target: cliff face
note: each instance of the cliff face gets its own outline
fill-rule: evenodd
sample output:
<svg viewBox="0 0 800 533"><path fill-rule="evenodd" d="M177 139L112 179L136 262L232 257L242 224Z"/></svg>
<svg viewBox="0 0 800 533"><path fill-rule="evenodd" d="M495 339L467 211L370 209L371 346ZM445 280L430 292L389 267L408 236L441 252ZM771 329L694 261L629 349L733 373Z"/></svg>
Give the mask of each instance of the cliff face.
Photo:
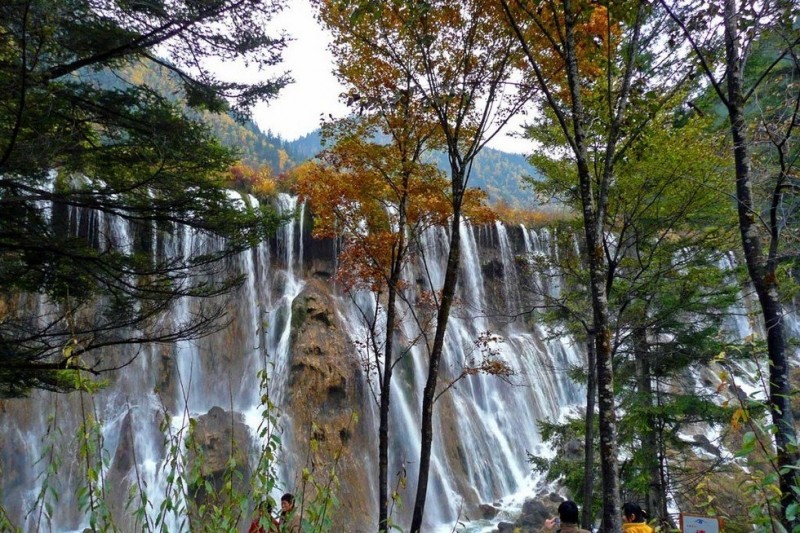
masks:
<svg viewBox="0 0 800 533"><path fill-rule="evenodd" d="M304 500L311 505L319 496L318 487L324 488L333 482L341 508L332 516L335 531L366 531L371 529L370 509L375 508L370 472L366 471L365 465L375 464L371 430L362 414L369 399L366 393L366 384L350 340L335 310L335 300L328 285L320 279L310 279L294 302L292 308L292 352L289 369L286 411L291 420L293 440L291 446L296 463L294 491L303 492ZM307 470L314 479L303 479L303 469Z"/></svg>
<svg viewBox="0 0 800 533"><path fill-rule="evenodd" d="M377 416L368 373L355 342L364 337L353 301L338 291L335 281L335 241L310 239L308 216L293 198L282 196L277 204L285 213L299 209L303 215L272 239L230 261L229 270L247 275L243 286L224 300L228 325L213 335L191 342L146 347L138 353L116 350L101 355L112 360L136 359L121 371L108 376L109 385L94 396L35 394L32 398L3 402L0 414L0 454L2 503L11 518L23 529L34 530L48 523L55 530L80 530L89 523L75 492L85 483L85 461L76 450L76 433L86 417L98 421L99 438L96 456L114 523L125 531L139 529L127 499L145 486L154 516L174 487L169 477L174 450L184 450L189 427L195 423L195 447L217 462L202 473L214 485L224 481L222 456L233 454L240 479L248 479L264 439L258 434L264 393L278 405L281 444L278 491L296 492L309 508L319 492L334 488L340 505L331 516L336 531L370 531L376 526ZM581 356L567 339L544 342L535 325L508 314L537 299L527 260L530 254L552 253L547 233L499 225L465 228L459 300L448 327L446 354L441 367L441 390L448 388L436 403L434 452L426 520L426 529L474 516L481 504L491 503L531 482L525 454L540 443L535 420L555 416L566 406L579 401L581 394L559 369L579 362ZM418 464L420 396L427 370L426 348L408 310L401 310L404 318L395 334L399 353L391 399L390 483L399 492L394 521L405 525L411 512ZM426 264L419 261L408 269L409 286L423 288L428 281L439 284L446 255L446 231L438 228L425 236ZM492 350L516 372L508 381L485 375L464 375L464 370L483 356L476 342L486 331L498 336ZM199 302L186 301L163 319L182 322L197 313ZM182 516L168 513L162 518L169 529L178 531ZM271 377L267 391L260 388L258 370L266 368ZM206 496L195 492L187 505L195 510ZM58 502L41 489L49 485L59 494ZM178 243L162 242L163 248L182 249ZM39 513L52 504L52 517ZM248 509L243 509L242 528L246 526ZM184 458L188 469L197 456ZM419 293L407 295L412 303Z"/></svg>

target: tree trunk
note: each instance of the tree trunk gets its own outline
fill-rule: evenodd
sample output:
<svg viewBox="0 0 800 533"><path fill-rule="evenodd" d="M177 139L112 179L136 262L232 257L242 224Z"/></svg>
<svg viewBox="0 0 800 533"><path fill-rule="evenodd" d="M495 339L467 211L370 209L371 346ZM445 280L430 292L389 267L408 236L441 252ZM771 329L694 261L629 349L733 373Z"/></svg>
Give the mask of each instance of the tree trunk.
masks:
<svg viewBox="0 0 800 533"><path fill-rule="evenodd" d="M587 390L585 428L585 453L583 495L581 528L589 530L593 521L592 505L593 499L594 473L594 420L596 387L596 356L594 335L590 333L587 343Z"/></svg>
<svg viewBox="0 0 800 533"><path fill-rule="evenodd" d="M397 280L393 271L389 285L388 294L386 326L386 333L384 357L384 366L380 390L380 402L379 409L380 413L379 430L379 523L378 530L385 532L389 531L388 516L389 499L388 494L388 458L389 436L389 416L391 383L393 368L392 364L393 350L393 333L396 313L395 309Z"/></svg>
<svg viewBox="0 0 800 533"><path fill-rule="evenodd" d="M786 472L780 474L781 506L781 522L790 532L796 521L790 522L786 517L787 507L798 500L791 489L797 482L793 467L798 457L788 449L796 438L793 413L789 402L791 390L789 385L782 309L777 290L777 280L773 269L767 269L752 197L752 179L744 112L743 74L739 48L736 5L734 0L725 0L725 36L728 102L728 111L734 149L737 207L744 254L750 280L758 296L766 330L769 362L769 398L772 420L775 427L775 443L777 451L777 468Z"/></svg>
<svg viewBox="0 0 800 533"><path fill-rule="evenodd" d="M677 529L674 521L668 512L666 489L669 487L668 472L666 461L665 427L664 419L662 415L656 422L657 426L656 430L658 450L658 478L662 491L662 497L660 503L659 515L665 518L661 525L667 530ZM655 397L657 406L662 407L661 394L658 380L656 380L656 386Z"/></svg>
<svg viewBox="0 0 800 533"><path fill-rule="evenodd" d="M601 531L617 533L621 530L621 506L617 454L617 441L616 418L614 401L612 357L610 332L608 327L607 312L607 302L603 293L602 297L593 297L593 307L595 307L595 324L599 329L596 343L597 351L597 371L600 456L602 477L603 521Z"/></svg>
<svg viewBox="0 0 800 533"><path fill-rule="evenodd" d="M423 394L421 429L421 443L417 489L410 532L414 533L419 532L421 528L427 492L433 433L432 420L434 400L438 377L439 365L444 345L445 333L457 282L460 257L460 230L461 220L460 205L454 206L454 210L450 240L450 246L440 304L437 316L436 331L430 356L428 374ZM454 203L460 203L461 194L454 194Z"/></svg>
<svg viewBox="0 0 800 533"><path fill-rule="evenodd" d="M645 503L646 510L651 518L657 518L661 524L666 518L661 512L663 507L662 502L664 498L664 488L661 484L661 478L658 443L654 417L652 413L653 399L649 355L645 329L640 327L634 327L633 336L638 403L646 409L645 418L645 428L641 435L641 452L650 481Z"/></svg>
<svg viewBox="0 0 800 533"><path fill-rule="evenodd" d="M609 326L606 280L607 268L602 238L603 230L602 222L604 210L602 205L605 200L601 194L597 198L596 208L592 177L588 161L588 148L583 123L585 116L582 101L580 79L574 35L576 16L571 0L564 0L566 38L565 43L565 57L572 109L572 125L574 136L576 160L590 275L590 287L597 360L598 411L599 419L600 456L602 479L603 519L602 531L618 533L621 529L619 477L618 473L616 417L614 402L613 372L611 334Z"/></svg>
<svg viewBox="0 0 800 533"><path fill-rule="evenodd" d="M389 532L388 510L389 506L388 485L388 464L390 397L393 368L393 360L394 332L397 314L396 307L397 292L406 254L406 209L408 198L409 182L410 176L405 173L402 184L403 195L398 206L398 242L392 257L390 276L388 282L388 294L385 339L384 361L381 385L380 403L379 440L379 531Z"/></svg>

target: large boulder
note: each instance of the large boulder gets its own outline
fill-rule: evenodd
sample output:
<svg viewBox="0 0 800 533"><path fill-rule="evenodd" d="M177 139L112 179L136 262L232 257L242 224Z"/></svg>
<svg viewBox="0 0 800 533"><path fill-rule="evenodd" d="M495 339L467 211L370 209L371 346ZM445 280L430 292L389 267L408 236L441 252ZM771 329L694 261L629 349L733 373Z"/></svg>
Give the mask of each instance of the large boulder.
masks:
<svg viewBox="0 0 800 533"><path fill-rule="evenodd" d="M479 509L481 518L486 519L493 519L499 514L500 510L496 507L492 505L488 504L480 504Z"/></svg>
<svg viewBox="0 0 800 533"><path fill-rule="evenodd" d="M532 531L537 530L543 527L545 520L553 515L552 509L540 500L536 499L529 499L524 502L521 515L516 521L516 525L525 531Z"/></svg>
<svg viewBox="0 0 800 533"><path fill-rule="evenodd" d="M199 520L198 510L203 506L224 506L230 504L230 494L235 498L247 494L252 471L249 459L254 446L248 427L244 423L241 413L226 411L219 407L213 407L205 414L197 418L190 438L187 464L189 475L191 501L190 520ZM230 481L231 487L226 486Z"/></svg>
<svg viewBox="0 0 800 533"><path fill-rule="evenodd" d="M358 532L373 529L372 518L377 511L367 465L374 464L374 445L369 439L372 430L364 423L361 410L366 401L365 387L358 358L347 333L336 312L330 284L321 278L311 278L292 305L291 358L289 365L287 406L292 422L292 449L296 451L297 473L305 469L323 488L333 476L340 481L338 496L341 506L333 518L335 530ZM308 502L316 497L312 492L303 495ZM312 483L304 483L305 489L313 492Z"/></svg>
<svg viewBox="0 0 800 533"><path fill-rule="evenodd" d="M503 521L497 524L497 531L501 533L538 533L543 530L545 520L557 515L557 507L562 498L556 494L552 493L542 492L534 498L529 498L524 503L519 516L513 523Z"/></svg>

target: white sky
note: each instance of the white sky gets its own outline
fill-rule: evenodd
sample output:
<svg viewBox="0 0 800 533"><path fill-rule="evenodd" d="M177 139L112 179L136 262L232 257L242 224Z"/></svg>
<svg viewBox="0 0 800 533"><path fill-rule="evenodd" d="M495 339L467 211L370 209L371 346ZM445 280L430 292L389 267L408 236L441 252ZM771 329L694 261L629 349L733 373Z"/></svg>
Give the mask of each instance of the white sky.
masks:
<svg viewBox="0 0 800 533"><path fill-rule="evenodd" d="M314 18L312 8L307 0L288 0L286 9L273 19L275 28L282 29L294 40L288 43L284 53L281 71L288 70L295 81L282 90L277 98L266 104L257 104L252 117L262 130L270 130L288 140L293 140L320 127L321 115L331 114L335 117L344 116L347 111L346 106L339 102L338 96L343 90L333 74L333 59L327 47L330 42L329 34L323 31Z"/></svg>
<svg viewBox="0 0 800 533"><path fill-rule="evenodd" d="M289 70L296 82L283 89L277 98L266 104L259 104L254 108L253 119L263 131L269 130L287 140L293 140L320 127L321 116L330 114L336 117L344 116L347 111L346 106L337 99L342 90L333 73L333 59L327 47L330 42L330 35L320 27L314 18L312 9L307 0L288 0L285 9L273 21L275 29L282 29L293 39L284 51L284 60L279 71ZM503 151L525 153L530 151L530 142L506 135L496 137L489 145ZM522 121L521 117L506 129L510 132L520 129Z"/></svg>

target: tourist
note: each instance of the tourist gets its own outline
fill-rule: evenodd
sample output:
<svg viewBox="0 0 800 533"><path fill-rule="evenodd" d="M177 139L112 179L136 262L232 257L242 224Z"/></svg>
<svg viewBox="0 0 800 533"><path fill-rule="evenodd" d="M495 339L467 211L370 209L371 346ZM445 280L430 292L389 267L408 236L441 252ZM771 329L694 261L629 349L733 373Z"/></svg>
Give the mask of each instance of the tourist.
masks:
<svg viewBox="0 0 800 533"><path fill-rule="evenodd" d="M279 521L272 516L273 505L270 500L264 500L256 507L256 516L250 525L247 533L273 533L279 531ZM269 529L265 529L261 522L266 523ZM268 518L263 519L264 515Z"/></svg>
<svg viewBox="0 0 800 533"><path fill-rule="evenodd" d="M624 504L622 512L623 516L623 533L653 533L655 530L645 523L645 514L641 507L635 503L629 502Z"/></svg>
<svg viewBox="0 0 800 533"><path fill-rule="evenodd" d="M295 508L294 499L294 495L290 493L286 493L281 498L281 510L279 523L281 532L292 533L302 533L300 517Z"/></svg>
<svg viewBox="0 0 800 533"><path fill-rule="evenodd" d="M588 531L580 528L578 524L579 520L579 510L577 505L574 501L566 500L559 505L558 510L559 517L550 518L545 521L545 525L546 529L551 530L555 527L557 532L566 533L589 533Z"/></svg>

